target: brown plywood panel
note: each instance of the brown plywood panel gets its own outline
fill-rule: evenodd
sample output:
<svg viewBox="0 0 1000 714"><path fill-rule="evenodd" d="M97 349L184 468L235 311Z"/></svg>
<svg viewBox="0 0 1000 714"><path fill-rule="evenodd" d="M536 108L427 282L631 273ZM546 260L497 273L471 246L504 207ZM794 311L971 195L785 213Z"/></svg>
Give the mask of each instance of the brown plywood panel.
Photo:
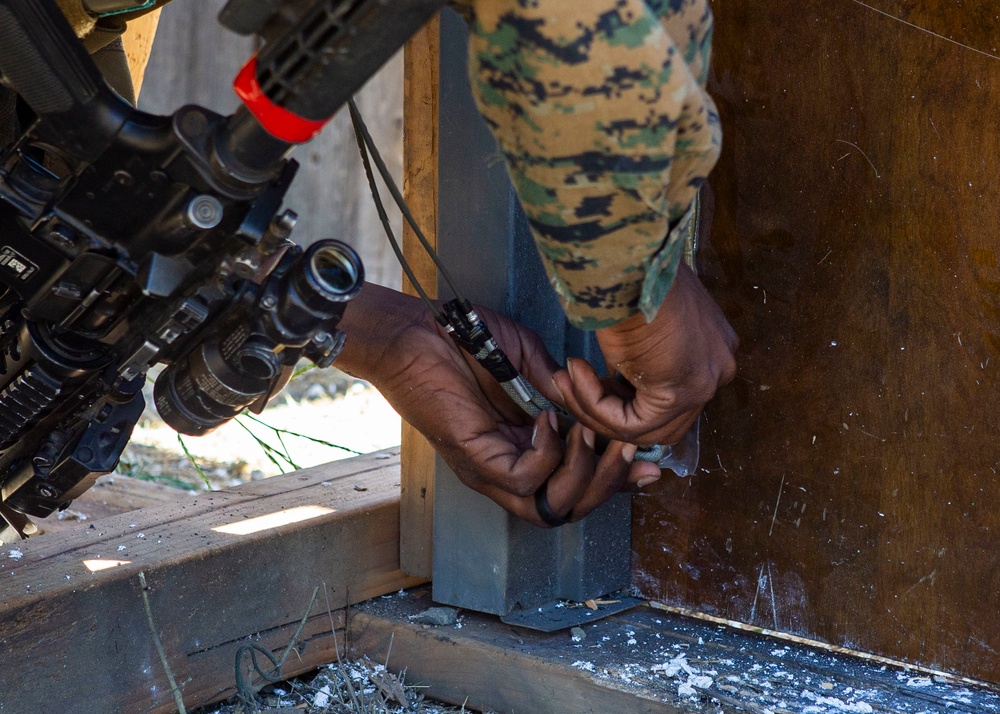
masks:
<svg viewBox="0 0 1000 714"><path fill-rule="evenodd" d="M723 155L707 196L699 270L742 338L739 378L710 407L702 434L702 471L692 481L665 477L650 494L635 499L635 579L647 595L717 615L1000 682L1000 621L995 604L1000 585L997 482L1000 273L997 263L1000 188L995 179L1000 147L994 119L1000 114L1000 21L990 1L757 2L715 2L716 38L712 85L725 131Z"/></svg>

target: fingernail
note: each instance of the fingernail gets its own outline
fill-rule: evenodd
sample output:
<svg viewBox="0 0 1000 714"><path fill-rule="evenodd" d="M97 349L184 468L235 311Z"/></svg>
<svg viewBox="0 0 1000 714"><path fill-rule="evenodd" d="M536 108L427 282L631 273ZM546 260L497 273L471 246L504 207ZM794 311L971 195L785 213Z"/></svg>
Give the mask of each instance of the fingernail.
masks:
<svg viewBox="0 0 1000 714"><path fill-rule="evenodd" d="M556 413L554 410L548 410L547 413L548 420L551 427L553 431L558 432L558 421Z"/></svg>
<svg viewBox="0 0 1000 714"><path fill-rule="evenodd" d="M626 444L623 448L622 452L622 456L626 463L632 463L637 449L637 446L633 444Z"/></svg>
<svg viewBox="0 0 1000 714"><path fill-rule="evenodd" d="M577 377L576 372L578 368L575 365L575 360L571 358L567 360L567 371L569 372L571 379L575 382Z"/></svg>
<svg viewBox="0 0 1000 714"><path fill-rule="evenodd" d="M565 397L561 389L555 379L553 378L551 382L552 387L559 396L560 401L565 405Z"/></svg>
<svg viewBox="0 0 1000 714"><path fill-rule="evenodd" d="M591 449L593 449L595 445L595 440L596 436L594 431L588 428L584 427L583 430L583 439L586 445Z"/></svg>
<svg viewBox="0 0 1000 714"><path fill-rule="evenodd" d="M660 475L650 475L639 480L637 484L637 488L641 489L654 483L660 479Z"/></svg>

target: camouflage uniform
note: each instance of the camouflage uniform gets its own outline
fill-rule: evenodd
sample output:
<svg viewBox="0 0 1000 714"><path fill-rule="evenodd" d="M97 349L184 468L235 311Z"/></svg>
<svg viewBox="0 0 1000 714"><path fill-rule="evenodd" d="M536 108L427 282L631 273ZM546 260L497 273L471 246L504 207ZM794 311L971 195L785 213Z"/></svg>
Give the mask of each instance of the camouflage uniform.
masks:
<svg viewBox="0 0 1000 714"><path fill-rule="evenodd" d="M716 110L705 90L713 20L706 0L472 0L469 76L479 109L497 137L550 278L572 323L589 330L610 326L641 310L650 321L672 285L683 248L682 234L691 217L691 203L718 156L721 136Z"/></svg>

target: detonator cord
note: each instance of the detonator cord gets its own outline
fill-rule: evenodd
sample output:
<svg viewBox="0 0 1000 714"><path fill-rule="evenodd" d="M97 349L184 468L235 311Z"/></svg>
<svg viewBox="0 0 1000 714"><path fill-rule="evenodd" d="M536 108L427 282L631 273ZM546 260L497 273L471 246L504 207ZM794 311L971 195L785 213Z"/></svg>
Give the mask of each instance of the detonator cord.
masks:
<svg viewBox="0 0 1000 714"><path fill-rule="evenodd" d="M369 185L383 228L400 265L415 289L439 321L446 320L427 295L405 258L390 225L371 167L373 161L401 213L414 232L423 248L431 259L459 302L466 302L457 285L418 224L387 167L366 125L354 100L350 98L348 105L356 138Z"/></svg>

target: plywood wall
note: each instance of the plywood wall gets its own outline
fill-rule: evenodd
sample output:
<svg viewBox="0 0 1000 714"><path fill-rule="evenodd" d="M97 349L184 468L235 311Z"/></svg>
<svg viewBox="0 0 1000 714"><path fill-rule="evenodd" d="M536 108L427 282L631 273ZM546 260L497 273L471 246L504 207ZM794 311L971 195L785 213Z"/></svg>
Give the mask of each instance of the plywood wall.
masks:
<svg viewBox="0 0 1000 714"><path fill-rule="evenodd" d="M714 3L716 37L712 91L718 103L725 133L723 154L706 200L700 271L742 339L739 375L710 408L702 432L702 471L691 480L667 477L634 502L635 579L648 596L770 629L787 631L963 674L1000 682L1000 491L998 487L1000 370L1000 187L995 178L1000 145L992 118L1000 115L999 21L993 3L977 0L959 5L938 0L850 2L726 0Z"/></svg>

